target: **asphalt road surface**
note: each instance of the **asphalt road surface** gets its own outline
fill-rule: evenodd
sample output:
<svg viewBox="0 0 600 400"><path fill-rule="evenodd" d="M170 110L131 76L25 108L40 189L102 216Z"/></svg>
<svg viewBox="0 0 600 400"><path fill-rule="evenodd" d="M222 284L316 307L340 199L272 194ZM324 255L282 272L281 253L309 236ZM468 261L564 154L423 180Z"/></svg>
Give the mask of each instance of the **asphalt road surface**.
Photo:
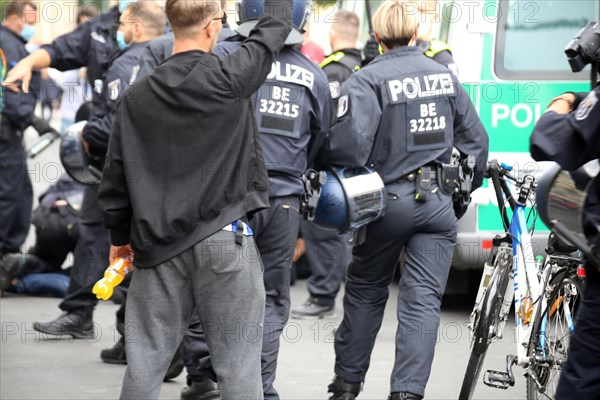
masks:
<svg viewBox="0 0 600 400"><path fill-rule="evenodd" d="M119 394L125 367L103 363L99 357L100 351L113 345L117 339L115 325L115 313L118 306L110 302L103 302L97 307L94 317L98 336L93 340L61 340L35 332L32 328L33 321L48 321L60 315L59 299L39 297L24 297L9 294L0 300L1 339L0 344L0 399L12 400L21 399L117 399ZM328 397L326 389L332 378L335 357L333 347L333 332L342 319L341 300L337 301L335 317L313 321L291 319L283 333L276 386L282 399L324 399ZM457 399L469 354L469 333L467 326L471 305L466 297L453 296L445 299L440 327L438 331L438 345L426 393L426 399ZM389 393L389 377L394 363L394 341L396 326L395 305L398 286L392 285L383 324L378 336L363 391L358 399L386 399ZM57 157L58 149L56 144L30 163L29 168L36 196L57 179L62 169ZM508 322L504 339L490 347L484 369L504 369L506 354L515 354L514 326ZM475 392L474 399L525 399L524 371L515 366L516 386L505 391L487 387L480 383ZM161 399L179 399L179 394L185 383L185 373L163 385ZM292 286L292 306L302 303L307 296L304 280ZM27 132L26 141L30 146L35 138L33 132ZM25 246L30 246L34 239L31 234Z"/></svg>

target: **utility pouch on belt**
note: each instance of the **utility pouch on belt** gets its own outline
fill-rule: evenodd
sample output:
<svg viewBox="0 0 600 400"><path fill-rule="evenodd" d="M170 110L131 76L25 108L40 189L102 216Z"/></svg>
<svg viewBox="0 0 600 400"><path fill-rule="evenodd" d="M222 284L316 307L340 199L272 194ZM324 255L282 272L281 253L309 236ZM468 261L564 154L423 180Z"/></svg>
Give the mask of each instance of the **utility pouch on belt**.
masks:
<svg viewBox="0 0 600 400"><path fill-rule="evenodd" d="M416 189L415 199L421 202L425 202L431 189L433 179L435 179L435 169L431 166L425 166L421 167L417 172L416 183Z"/></svg>
<svg viewBox="0 0 600 400"><path fill-rule="evenodd" d="M449 195L453 195L457 190L460 184L460 166L457 164L442 164L438 166L438 182L440 190L443 194Z"/></svg>

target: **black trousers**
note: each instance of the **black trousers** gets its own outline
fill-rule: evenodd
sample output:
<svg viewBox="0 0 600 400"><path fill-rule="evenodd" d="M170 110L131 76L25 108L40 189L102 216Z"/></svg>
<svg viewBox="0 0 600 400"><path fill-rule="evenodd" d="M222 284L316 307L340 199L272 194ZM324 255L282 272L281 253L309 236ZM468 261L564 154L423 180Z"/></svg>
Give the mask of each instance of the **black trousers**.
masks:
<svg viewBox="0 0 600 400"><path fill-rule="evenodd" d="M290 278L293 254L299 229L300 218L299 213L300 200L297 196L270 198L270 207L255 214L249 224L252 228L264 267L264 282L266 294L265 313L263 332L263 343L261 361L263 388L265 400L272 399L279 399L279 395L273 385L276 375L277 360L280 344L280 337L289 317L290 305ZM193 322L184 339L184 347L189 354L194 365L199 370L197 374L208 376L215 380L215 375L210 369L210 359L199 321Z"/></svg>
<svg viewBox="0 0 600 400"><path fill-rule="evenodd" d="M563 366L559 383L556 394L556 400L590 400L600 398L600 274L594 267L588 267L588 281L586 289L583 295L583 300L576 317L574 334L570 337L570 344L567 362Z"/></svg>
<svg viewBox="0 0 600 400"><path fill-rule="evenodd" d="M311 273L307 281L307 286L310 296L322 299L322 304L327 303L333 304L345 277L347 268L352 256L352 233L340 234L333 230L323 229L309 221L301 220L301 233L305 243L306 251L303 257L299 260L298 264L306 266Z"/></svg>
<svg viewBox="0 0 600 400"><path fill-rule="evenodd" d="M97 280L101 279L105 270L108 266L110 245L108 231L104 228L102 220L102 213L97 201L97 185L85 187L83 201L79 219L79 239L75 248L74 257L74 263L71 273L70 284L66 296L59 306L62 310L69 312L81 308L92 310L98 301L92 290L93 286Z"/></svg>
<svg viewBox="0 0 600 400"><path fill-rule="evenodd" d="M26 157L22 142L22 132L14 129L6 124L1 124L0 129L0 254L20 252L20 248L26 239L29 230L33 200L33 193L31 181L28 172Z"/></svg>
<svg viewBox="0 0 600 400"><path fill-rule="evenodd" d="M406 258L399 283L397 306L396 358L390 381L391 392L409 392L423 396L433 359L440 317L441 302L450 268L456 239L457 221L453 210L452 197L432 192L426 202L416 202L414 182L405 182L386 186L389 193L385 217L368 225L365 244L355 245L346 280L344 302L344 317L335 337L335 374L347 382L364 382L377 334L380 329L392 279L402 248L405 248Z"/></svg>

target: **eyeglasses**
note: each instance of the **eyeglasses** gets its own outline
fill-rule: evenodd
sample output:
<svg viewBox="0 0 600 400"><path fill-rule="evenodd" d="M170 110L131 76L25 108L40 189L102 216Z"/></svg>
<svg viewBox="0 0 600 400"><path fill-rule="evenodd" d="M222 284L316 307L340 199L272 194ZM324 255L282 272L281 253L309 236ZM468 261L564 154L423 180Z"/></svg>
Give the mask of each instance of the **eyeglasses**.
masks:
<svg viewBox="0 0 600 400"><path fill-rule="evenodd" d="M217 20L221 20L222 24L225 24L226 22L226 14L224 10L223 13L222 17L219 17L211 19L206 25L203 29L207 29L210 25L213 22Z"/></svg>

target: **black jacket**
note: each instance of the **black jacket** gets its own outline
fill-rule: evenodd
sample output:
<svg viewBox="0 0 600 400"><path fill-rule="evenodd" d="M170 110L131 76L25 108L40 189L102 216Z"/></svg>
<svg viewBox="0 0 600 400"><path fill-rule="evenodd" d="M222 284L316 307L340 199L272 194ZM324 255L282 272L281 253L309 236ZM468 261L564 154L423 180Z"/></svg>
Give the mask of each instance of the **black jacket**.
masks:
<svg viewBox="0 0 600 400"><path fill-rule="evenodd" d="M65 71L82 67L87 67L87 74L88 80L93 89L93 102L95 107L100 100L100 95L104 89L104 82L108 69L112 63L121 53L116 42L115 35L119 25L120 13L118 7L114 7L98 17L78 26L75 30L59 37L50 44L41 47L49 53L51 60L51 67L61 71Z"/></svg>
<svg viewBox="0 0 600 400"><path fill-rule="evenodd" d="M92 114L90 119L83 129L83 134L84 138L89 144L92 155L103 161L106 154L114 116L120 95L132 84L133 67L137 65L140 55L148 43L147 41L142 43L134 43L129 46L124 53L113 62L106 75L105 89L101 96L101 100L92 110Z"/></svg>
<svg viewBox="0 0 600 400"><path fill-rule="evenodd" d="M356 72L343 83L338 109L337 122L331 129L327 144L319 156L333 164L354 167L367 165L377 171L385 184L391 183L429 163L450 163L453 145L464 155L476 156L476 163L473 187L477 188L482 184L488 153L488 136L467 93L454 75L444 66L428 58L416 47L405 46L391 50L376 58L367 66Z"/></svg>
<svg viewBox="0 0 600 400"><path fill-rule="evenodd" d="M360 69L362 65L362 55L360 50L351 48L347 48L335 52L326 57L325 60L319 64L327 76L329 82L334 84L336 81L339 86L352 75L352 74ZM335 87L332 87L332 96L335 98L339 97L339 93L334 92Z"/></svg>
<svg viewBox="0 0 600 400"><path fill-rule="evenodd" d="M331 100L326 75L294 46L285 46L277 57L265 82L252 98L264 156L269 175L269 194L270 198L304 194L305 190L302 178L307 169L312 163L330 127L332 115ZM223 57L238 50L241 45L240 41L228 41L219 43L214 53Z"/></svg>
<svg viewBox="0 0 600 400"><path fill-rule="evenodd" d="M41 83L39 72L35 71L30 82L30 90L28 94L20 92L16 93L11 91L7 88L0 88L3 92L3 109L1 104L0 109L2 111L2 126L10 126L10 128L22 131L30 125L33 117ZM0 47L5 55L8 73L19 61L29 55L25 47L26 42L21 37L5 27L0 25Z"/></svg>
<svg viewBox="0 0 600 400"><path fill-rule="evenodd" d="M192 51L176 54L157 67L152 74L140 80L124 94L117 109L106 162L99 191L99 202L103 212L105 226L110 230L112 245L132 244L137 267L153 267L169 259L208 237L233 221L249 213L268 207L267 176L250 97L265 80L276 54L283 46L290 29L289 25L277 19L265 17L257 24L256 28L240 50L222 60L210 53Z"/></svg>

